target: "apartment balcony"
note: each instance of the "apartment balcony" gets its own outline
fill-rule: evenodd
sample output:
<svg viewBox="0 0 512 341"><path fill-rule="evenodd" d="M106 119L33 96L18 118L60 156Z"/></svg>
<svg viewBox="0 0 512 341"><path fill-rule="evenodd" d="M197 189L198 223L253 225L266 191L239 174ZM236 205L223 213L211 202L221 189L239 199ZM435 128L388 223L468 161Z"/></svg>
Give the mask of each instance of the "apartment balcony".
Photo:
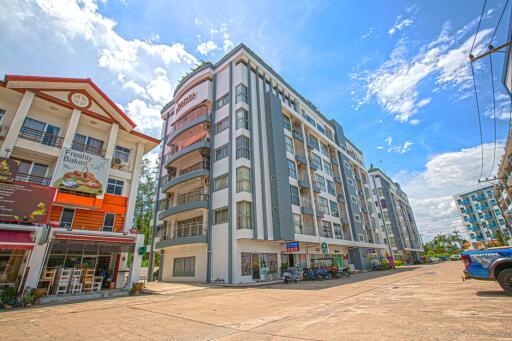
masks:
<svg viewBox="0 0 512 341"><path fill-rule="evenodd" d="M207 108L203 107L204 108L199 108L184 116L179 119L173 123L170 131L167 135L166 140L169 145L173 140L184 132L193 127L200 124L210 125L211 118L211 114L207 112Z"/></svg>
<svg viewBox="0 0 512 341"><path fill-rule="evenodd" d="M333 233L331 228L323 227L322 228L320 232L320 235L325 238L333 238Z"/></svg>
<svg viewBox="0 0 512 341"><path fill-rule="evenodd" d="M304 141L304 139L301 132L294 130L293 133L293 137L297 140L303 143Z"/></svg>
<svg viewBox="0 0 512 341"><path fill-rule="evenodd" d="M295 224L295 233L298 234L314 236L316 235L315 228L313 224Z"/></svg>
<svg viewBox="0 0 512 341"><path fill-rule="evenodd" d="M318 170L320 167L320 165L319 165L314 161L310 159L309 162L310 168L314 170Z"/></svg>
<svg viewBox="0 0 512 341"><path fill-rule="evenodd" d="M22 182L27 182L39 185L45 186L49 186L51 181L51 177L45 177L37 176L29 174L21 173L17 173L16 176L16 180Z"/></svg>
<svg viewBox="0 0 512 341"><path fill-rule="evenodd" d="M299 173L298 182L299 187L303 189L310 189L310 186L309 181L306 175L307 174Z"/></svg>
<svg viewBox="0 0 512 341"><path fill-rule="evenodd" d="M73 141L72 144L71 148L74 150L96 155L101 156L105 156L105 154L106 150L104 149L85 144L77 142L78 141Z"/></svg>
<svg viewBox="0 0 512 341"><path fill-rule="evenodd" d="M208 209L209 194L207 190L199 189L194 191L182 194L179 195L169 200L168 207L163 211L159 215L159 219L162 220L165 218L179 213L196 209Z"/></svg>
<svg viewBox="0 0 512 341"><path fill-rule="evenodd" d="M322 191L322 187L315 181L313 179L313 191L317 193L320 193Z"/></svg>
<svg viewBox="0 0 512 341"><path fill-rule="evenodd" d="M18 137L38 143L53 147L59 148L63 146L62 145L64 138L59 136L58 136L42 131L26 127L22 127L18 136Z"/></svg>
<svg viewBox="0 0 512 341"><path fill-rule="evenodd" d="M207 243L207 224L203 224L201 221L196 223L182 224L174 227L168 226L169 227L159 229L158 234L160 240L156 245L157 249L163 248L171 246L178 245L198 243Z"/></svg>
<svg viewBox="0 0 512 341"><path fill-rule="evenodd" d="M304 165L302 166L307 166L307 161L305 156L300 154L296 154L295 157L295 161L296 159L297 163Z"/></svg>
<svg viewBox="0 0 512 341"><path fill-rule="evenodd" d="M199 134L198 136L194 136L181 142L180 144L173 144L171 152L164 157L164 166L169 166L169 164L176 160L193 152L196 151L210 150L210 137L208 133L204 131L204 134Z"/></svg>
<svg viewBox="0 0 512 341"><path fill-rule="evenodd" d="M183 169L177 170L166 177L162 179L161 191L164 192L173 187L184 182L197 178L208 177L210 172L210 164L209 160L203 160Z"/></svg>
<svg viewBox="0 0 512 341"><path fill-rule="evenodd" d="M312 203L310 200L303 198L301 198L301 213L304 214L312 216L314 216L314 212Z"/></svg>

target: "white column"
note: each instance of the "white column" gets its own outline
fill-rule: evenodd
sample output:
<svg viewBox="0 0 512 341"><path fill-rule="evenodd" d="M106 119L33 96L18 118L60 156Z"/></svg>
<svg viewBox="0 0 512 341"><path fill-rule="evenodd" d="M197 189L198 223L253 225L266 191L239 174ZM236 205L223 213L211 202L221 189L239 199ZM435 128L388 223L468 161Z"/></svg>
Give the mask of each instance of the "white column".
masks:
<svg viewBox="0 0 512 341"><path fill-rule="evenodd" d="M18 107L13 120L4 141L2 145L1 157L9 157L13 149L28 112L32 104L35 94L29 91L26 91Z"/></svg>
<svg viewBox="0 0 512 341"><path fill-rule="evenodd" d="M124 227L124 231L128 231L132 227L133 223L135 206L140 177L141 168L141 164L144 152L144 145L138 142L136 150L135 161L132 176L131 184L128 201L127 211L125 217Z"/></svg>
<svg viewBox="0 0 512 341"><path fill-rule="evenodd" d="M107 145L106 151L105 158L111 160L115 149L117 138L119 125L114 123L111 128L110 131L109 139Z"/></svg>
<svg viewBox="0 0 512 341"><path fill-rule="evenodd" d="M36 231L36 235L34 247L31 252L29 260L27 265L29 269L27 275L25 284L25 288L37 288L45 257L49 244L48 242L41 245L38 243L40 239L43 235L46 227L38 227Z"/></svg>
<svg viewBox="0 0 512 341"><path fill-rule="evenodd" d="M66 132L65 137L64 135L63 147L67 148L71 148L75 133L77 129L81 113L81 111L77 109L73 109L72 113L67 125Z"/></svg>
<svg viewBox="0 0 512 341"><path fill-rule="evenodd" d="M140 279L140 275L141 265L143 255L139 255L138 251L139 247L144 246L144 234L138 234L135 245L135 249L133 253L133 260L130 269L128 280L126 284L126 289L131 289L133 283L138 283Z"/></svg>

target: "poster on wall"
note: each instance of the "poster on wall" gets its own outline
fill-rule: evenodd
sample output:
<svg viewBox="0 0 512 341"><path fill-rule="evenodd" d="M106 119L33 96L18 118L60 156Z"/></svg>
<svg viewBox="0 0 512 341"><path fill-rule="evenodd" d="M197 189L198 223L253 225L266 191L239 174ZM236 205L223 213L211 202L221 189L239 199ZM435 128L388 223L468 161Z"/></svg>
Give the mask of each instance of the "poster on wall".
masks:
<svg viewBox="0 0 512 341"><path fill-rule="evenodd" d="M12 183L15 179L19 169L20 161L17 160L0 157L0 182L8 182Z"/></svg>
<svg viewBox="0 0 512 341"><path fill-rule="evenodd" d="M67 189L96 195L104 194L110 164L108 160L102 157L84 152L74 150L67 148L63 148L57 166L53 186L59 188Z"/></svg>
<svg viewBox="0 0 512 341"><path fill-rule="evenodd" d="M49 213L55 192L54 188L21 182L5 183L0 182L0 221L17 222L23 222L44 224L47 222Z"/></svg>

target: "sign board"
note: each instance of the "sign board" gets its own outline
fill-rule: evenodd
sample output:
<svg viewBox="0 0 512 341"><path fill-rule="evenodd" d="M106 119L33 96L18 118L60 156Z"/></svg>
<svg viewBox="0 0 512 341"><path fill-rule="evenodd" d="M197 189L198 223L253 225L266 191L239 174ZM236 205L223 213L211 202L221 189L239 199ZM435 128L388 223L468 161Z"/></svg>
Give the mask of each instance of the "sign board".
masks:
<svg viewBox="0 0 512 341"><path fill-rule="evenodd" d="M12 183L15 179L19 169L20 161L11 159L4 158L0 157L0 182L8 182Z"/></svg>
<svg viewBox="0 0 512 341"><path fill-rule="evenodd" d="M292 242L286 243L286 246L287 252L298 252L299 250L299 242L295 241L296 242Z"/></svg>
<svg viewBox="0 0 512 341"><path fill-rule="evenodd" d="M145 255L147 250L147 247L146 246L142 246L138 248L138 254L141 255Z"/></svg>
<svg viewBox="0 0 512 341"><path fill-rule="evenodd" d="M33 223L46 224L55 192L54 188L27 183L23 182L5 183L0 182L0 220L5 221L28 222Z"/></svg>
<svg viewBox="0 0 512 341"><path fill-rule="evenodd" d="M325 242L324 241L321 245L323 255L324 254L328 254L329 252L328 244Z"/></svg>
<svg viewBox="0 0 512 341"><path fill-rule="evenodd" d="M61 188L97 195L103 194L105 190L108 173L110 165L109 161L103 157L67 148L63 148L56 168L56 172L54 178L53 186L57 188Z"/></svg>
<svg viewBox="0 0 512 341"><path fill-rule="evenodd" d="M376 254L376 249L374 248L368 248L367 250L368 254Z"/></svg>

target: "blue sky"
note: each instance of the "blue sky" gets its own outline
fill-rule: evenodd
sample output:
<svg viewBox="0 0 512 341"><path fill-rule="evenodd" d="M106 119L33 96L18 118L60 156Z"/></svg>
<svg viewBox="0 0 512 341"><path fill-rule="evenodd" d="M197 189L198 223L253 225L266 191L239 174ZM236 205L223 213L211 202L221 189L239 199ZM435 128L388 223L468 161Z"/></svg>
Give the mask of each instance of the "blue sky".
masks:
<svg viewBox="0 0 512 341"><path fill-rule="evenodd" d="M363 150L367 165L374 163L400 182L409 195L424 239L460 226L459 218L429 221L457 214L450 195L475 187L480 171L480 138L469 65L467 58L484 1L295 1L291 2L253 1L220 2L210 1L108 1L46 0L26 1L0 0L2 4L0 41L3 51L0 55L0 73L47 75L69 77L90 77L138 123L140 130L155 136L160 134L159 110L172 96L173 89L183 74L201 60L214 61L242 41L270 64L297 90L316 104L326 116L337 120L344 126L346 134ZM489 58L475 64L477 84L481 103L485 166L484 175L490 174L494 150L494 135ZM497 163L501 156L508 125L509 101L501 83L503 52L493 55L497 104ZM485 51L506 2L489 0L476 41L476 53ZM510 5L493 41L497 45L505 42L510 13Z"/></svg>

